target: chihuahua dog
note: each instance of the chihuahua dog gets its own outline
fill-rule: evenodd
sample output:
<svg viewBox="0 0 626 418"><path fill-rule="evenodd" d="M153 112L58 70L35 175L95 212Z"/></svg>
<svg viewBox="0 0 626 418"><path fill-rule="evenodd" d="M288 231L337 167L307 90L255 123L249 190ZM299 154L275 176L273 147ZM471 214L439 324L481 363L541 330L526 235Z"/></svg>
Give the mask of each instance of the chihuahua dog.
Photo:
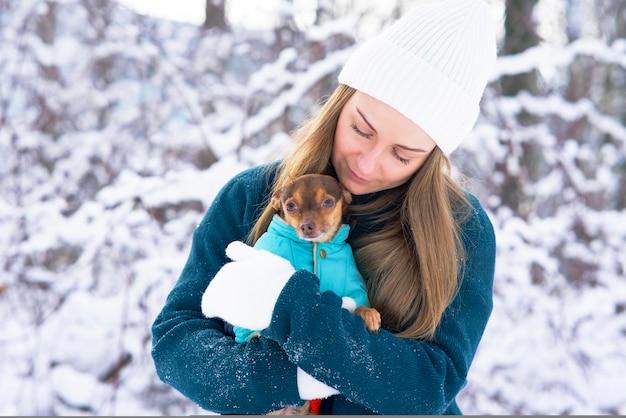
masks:
<svg viewBox="0 0 626 418"><path fill-rule="evenodd" d="M352 200L351 194L336 180L330 176L318 174L307 174L297 178L276 191L272 196L271 205L281 218L294 229L300 238L307 241L320 242L328 242L333 238L341 226L348 207Z"/></svg>
<svg viewBox="0 0 626 418"><path fill-rule="evenodd" d="M297 178L276 191L271 198L271 204L280 218L294 229L298 237L302 240L317 243L331 242L341 227L349 205L352 201L352 194L332 176L317 174L307 174ZM381 324L381 317L376 309L358 305L354 313L362 317L368 329L373 332L377 332ZM319 280L325 280L321 276Z"/></svg>
<svg viewBox="0 0 626 418"><path fill-rule="evenodd" d="M296 268L307 268L319 276L321 290L352 289L350 295L338 294L338 296L352 298L352 302L356 307L352 312L362 318L368 330L377 333L381 325L381 316L377 310L368 306L364 282L356 266L350 246L342 241L348 236L346 231L342 237L337 236L342 227L348 228L343 223L348 207L352 200L352 195L332 176L317 174L307 174L297 178L276 191L273 195L270 203L275 210L280 221L275 219L272 223L283 221L279 229L284 229L284 223L292 228L298 240L310 243L304 246L313 248L306 253L312 260L312 264L301 260L290 260ZM299 407L291 406L272 412L267 415L317 415L321 400L312 400ZM268 232L260 237L255 246L274 252L272 248L277 239L277 235L271 232L277 228L270 225ZM325 277L323 263L336 263L328 270L333 273L331 277ZM325 243L341 246L341 251L326 250ZM279 255L289 259L290 255L299 252L291 249ZM352 281L353 285L346 285L328 282L338 280ZM343 275L343 271L350 272Z"/></svg>

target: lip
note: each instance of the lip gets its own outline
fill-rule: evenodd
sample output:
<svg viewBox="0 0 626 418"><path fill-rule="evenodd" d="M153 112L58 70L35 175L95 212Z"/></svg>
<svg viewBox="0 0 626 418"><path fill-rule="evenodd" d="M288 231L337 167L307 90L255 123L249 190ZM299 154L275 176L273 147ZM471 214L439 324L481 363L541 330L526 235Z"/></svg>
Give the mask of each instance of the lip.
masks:
<svg viewBox="0 0 626 418"><path fill-rule="evenodd" d="M347 167L347 170L349 174L351 179L355 182L361 184L365 184L369 183L369 181L357 175L351 168Z"/></svg>

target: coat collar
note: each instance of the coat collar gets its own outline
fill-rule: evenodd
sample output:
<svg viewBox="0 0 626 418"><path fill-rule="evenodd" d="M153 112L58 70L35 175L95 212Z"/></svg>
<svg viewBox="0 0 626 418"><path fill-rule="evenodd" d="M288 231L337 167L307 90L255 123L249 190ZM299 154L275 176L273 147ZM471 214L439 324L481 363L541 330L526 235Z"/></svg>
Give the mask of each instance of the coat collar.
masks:
<svg viewBox="0 0 626 418"><path fill-rule="evenodd" d="M294 228L289 225L278 215L274 215L274 216L267 230L282 236L285 236L293 240L305 241L298 237ZM326 243L319 243L322 244L343 244L347 240L350 229L350 225L345 224L340 227L337 233L330 242Z"/></svg>

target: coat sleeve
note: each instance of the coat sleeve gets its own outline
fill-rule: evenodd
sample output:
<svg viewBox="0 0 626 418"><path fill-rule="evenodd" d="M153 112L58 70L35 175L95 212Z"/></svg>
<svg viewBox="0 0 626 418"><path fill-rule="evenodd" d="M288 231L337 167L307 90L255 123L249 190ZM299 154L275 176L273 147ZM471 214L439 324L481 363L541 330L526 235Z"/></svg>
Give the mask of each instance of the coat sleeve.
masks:
<svg viewBox="0 0 626 418"><path fill-rule="evenodd" d="M263 207L263 201L268 194L269 182L264 171L256 170L247 170L224 186L194 232L189 257L178 280L169 294L164 306L152 325L152 355L158 375L162 381L176 389L204 409L218 413L240 414L263 413L291 404L301 403L297 392L296 367L288 358L285 352L275 341L264 338L255 339L245 344L238 344L224 332L224 325L221 321L205 318L201 311L201 298L209 282L222 265L226 263L225 248L231 241L244 239Z"/></svg>
<svg viewBox="0 0 626 418"><path fill-rule="evenodd" d="M376 413L402 415L438 415L446 411L453 403L457 394L465 385L468 371L492 310L492 298L495 257L495 238L492 225L482 207L474 199L474 215L465 225L464 232L467 260L459 292L445 312L432 342L400 338L384 330L374 335L362 326L361 319L342 310L340 300L330 292L320 293L308 272L299 271L289 280L277 302L270 327L263 331L264 335L280 344L294 363L318 380L338 390L343 397Z"/></svg>

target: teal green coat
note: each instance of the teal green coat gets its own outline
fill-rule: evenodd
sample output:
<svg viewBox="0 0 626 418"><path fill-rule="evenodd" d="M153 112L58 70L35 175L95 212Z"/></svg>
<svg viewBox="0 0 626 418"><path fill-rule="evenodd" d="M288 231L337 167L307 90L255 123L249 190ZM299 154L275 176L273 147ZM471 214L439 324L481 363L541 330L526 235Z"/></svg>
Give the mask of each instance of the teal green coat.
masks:
<svg viewBox="0 0 626 418"><path fill-rule="evenodd" d="M369 306L365 283L357 267L350 245L346 242L350 229L349 225L343 225L338 231L331 241L316 243L301 239L294 228L286 223L279 216L274 216L266 232L256 241L254 248L267 250L288 260L296 270L304 269L313 273L320 279L320 292L331 291L341 297L351 297L355 302L356 306ZM235 326L234 330L237 342L245 342L258 332Z"/></svg>
<svg viewBox="0 0 626 418"><path fill-rule="evenodd" d="M153 322L153 359L160 379L206 410L224 414L258 414L301 403L297 390L296 371L297 365L323 383L336 388L341 393L324 404L334 414L357 414L428 415L461 413L454 399L466 383L467 375L492 309L492 292L495 258L495 238L491 222L477 199L469 194L473 207L472 217L464 223L462 233L467 258L458 294L445 312L431 342L400 338L382 329L375 335L363 327L362 319L341 308L341 299L331 292L320 292L319 280L310 271L298 270L286 284L277 301L270 326L257 338L241 345L226 335L223 322L205 318L201 310L201 298L210 280L227 260L224 249L231 241L245 239L270 197L275 165L250 169L237 175L221 190L194 232L190 254L178 280L169 294L162 310ZM348 222L352 227L348 241L368 232L367 219L361 217ZM355 196L353 203L357 205L372 196Z"/></svg>

